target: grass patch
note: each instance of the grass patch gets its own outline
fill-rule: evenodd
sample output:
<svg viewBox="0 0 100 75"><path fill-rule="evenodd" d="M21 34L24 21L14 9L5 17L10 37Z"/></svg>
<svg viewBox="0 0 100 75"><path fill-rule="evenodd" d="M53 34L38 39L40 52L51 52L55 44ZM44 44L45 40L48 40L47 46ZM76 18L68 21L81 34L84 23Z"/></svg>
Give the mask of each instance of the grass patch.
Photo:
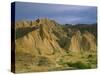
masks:
<svg viewBox="0 0 100 75"><path fill-rule="evenodd" d="M50 66L51 65L51 61L47 58L43 56L39 56L41 57L38 57L37 62L37 66Z"/></svg>
<svg viewBox="0 0 100 75"><path fill-rule="evenodd" d="M73 67L77 69L87 69L91 68L91 65L88 63L86 63L79 61L75 62L67 62L67 65L71 67Z"/></svg>

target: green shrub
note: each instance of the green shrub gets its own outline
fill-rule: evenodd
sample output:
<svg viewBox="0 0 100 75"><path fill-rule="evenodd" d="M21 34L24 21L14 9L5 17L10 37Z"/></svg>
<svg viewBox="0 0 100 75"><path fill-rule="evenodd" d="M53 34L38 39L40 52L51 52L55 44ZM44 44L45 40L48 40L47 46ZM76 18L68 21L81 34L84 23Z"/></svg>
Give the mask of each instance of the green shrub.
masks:
<svg viewBox="0 0 100 75"><path fill-rule="evenodd" d="M73 67L79 69L86 69L91 68L91 67L89 63L85 63L84 61L84 63L80 61L76 61L78 62L67 62L68 66Z"/></svg>
<svg viewBox="0 0 100 75"><path fill-rule="evenodd" d="M37 65L40 66L48 66L52 63L51 62L48 58L42 56L38 58Z"/></svg>

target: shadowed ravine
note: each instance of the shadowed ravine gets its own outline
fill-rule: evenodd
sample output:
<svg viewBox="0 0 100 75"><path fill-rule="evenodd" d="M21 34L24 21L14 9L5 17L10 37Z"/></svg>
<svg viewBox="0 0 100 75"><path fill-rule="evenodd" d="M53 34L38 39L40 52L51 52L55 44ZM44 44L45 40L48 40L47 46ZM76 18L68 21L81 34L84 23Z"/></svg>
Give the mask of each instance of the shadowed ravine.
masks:
<svg viewBox="0 0 100 75"><path fill-rule="evenodd" d="M26 35L31 32L36 30L40 28L37 26L33 26L35 27L31 27L21 28L17 28L15 34L16 32L16 39L20 38Z"/></svg>

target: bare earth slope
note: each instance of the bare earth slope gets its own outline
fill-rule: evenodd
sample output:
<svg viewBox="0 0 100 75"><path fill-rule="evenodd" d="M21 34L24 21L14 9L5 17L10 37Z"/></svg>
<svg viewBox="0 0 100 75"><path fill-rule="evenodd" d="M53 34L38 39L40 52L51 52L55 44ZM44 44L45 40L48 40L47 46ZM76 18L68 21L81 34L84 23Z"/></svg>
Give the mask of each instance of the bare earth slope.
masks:
<svg viewBox="0 0 100 75"><path fill-rule="evenodd" d="M95 68L96 66L96 37L91 33L85 30L85 31L81 33L80 30L76 30L74 31L70 29L71 30L67 32L65 31L64 30L61 25L54 21L47 18L43 18L33 21L22 21L16 22L15 29L16 27L16 41L15 39L16 47L16 72L26 72L31 71L29 72L36 71L45 71L60 70L73 69ZM80 64L80 66L76 65L79 64ZM93 56L93 60L91 59ZM90 62L91 61L93 62Z"/></svg>

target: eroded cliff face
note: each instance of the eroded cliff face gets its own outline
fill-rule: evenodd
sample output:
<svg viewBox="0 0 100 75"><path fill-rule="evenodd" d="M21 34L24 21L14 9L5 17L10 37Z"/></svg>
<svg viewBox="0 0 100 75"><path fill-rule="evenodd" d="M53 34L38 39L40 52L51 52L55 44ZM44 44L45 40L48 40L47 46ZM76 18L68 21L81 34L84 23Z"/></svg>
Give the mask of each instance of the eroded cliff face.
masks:
<svg viewBox="0 0 100 75"><path fill-rule="evenodd" d="M16 23L16 36L18 36L16 39L16 48L19 52L22 48L22 51L31 52L33 52L33 54L41 54L46 55L44 54L51 55L56 53L56 52L60 53L64 53L64 51L71 51L78 52L82 50L95 50L96 48L96 44L95 40L96 42L95 36L91 33L90 33L87 31L86 31L83 33L80 32L80 30L73 31L73 34L71 34L71 37L68 37L67 32L63 32L65 31L60 27L60 25L53 21L46 18L44 19L38 19L35 21L30 21L32 22L27 21L23 21L23 22ZM69 46L66 49L66 47L68 44ZM21 36L18 35L23 35ZM17 49L18 48L20 49Z"/></svg>
<svg viewBox="0 0 100 75"><path fill-rule="evenodd" d="M87 31L85 31L82 35L80 31L76 31L74 35L72 36L71 41L70 47L70 51L78 52L83 51L96 50L96 40L95 36Z"/></svg>
<svg viewBox="0 0 100 75"><path fill-rule="evenodd" d="M83 38L87 40L82 42L87 42L88 43L88 47L90 47L86 50L96 50L96 40L95 36L91 33L90 33L87 31L85 31L83 35ZM85 43L83 46L84 48Z"/></svg>
<svg viewBox="0 0 100 75"><path fill-rule="evenodd" d="M71 39L71 42L69 50L75 52L79 52L81 49L81 45L82 39L81 32L80 31L76 31L76 33L75 31Z"/></svg>
<svg viewBox="0 0 100 75"><path fill-rule="evenodd" d="M25 25L24 28L20 26L19 28L17 25L16 30L18 29L22 29L24 33L26 32L26 34L18 38L16 38L16 48L19 48L20 47L24 49L21 51L30 52L31 52L36 55L38 54L43 55L51 55L56 53L57 52L62 54L63 53L63 49L62 49L57 41L58 40L61 38L57 37L59 35L61 37L67 37L67 36L60 26L56 24L52 21L47 19L37 19L37 20L30 23L27 23L23 22L23 24L28 24L27 26ZM31 32L24 31L26 30L24 29L28 30L27 28L31 29L29 31ZM16 50L20 51L20 49L15 50L18 51ZM20 23L16 24L19 25L19 24L21 25ZM17 31L17 32L21 33L18 31ZM56 36L55 34L56 34L58 35ZM55 33L53 32L57 32Z"/></svg>

